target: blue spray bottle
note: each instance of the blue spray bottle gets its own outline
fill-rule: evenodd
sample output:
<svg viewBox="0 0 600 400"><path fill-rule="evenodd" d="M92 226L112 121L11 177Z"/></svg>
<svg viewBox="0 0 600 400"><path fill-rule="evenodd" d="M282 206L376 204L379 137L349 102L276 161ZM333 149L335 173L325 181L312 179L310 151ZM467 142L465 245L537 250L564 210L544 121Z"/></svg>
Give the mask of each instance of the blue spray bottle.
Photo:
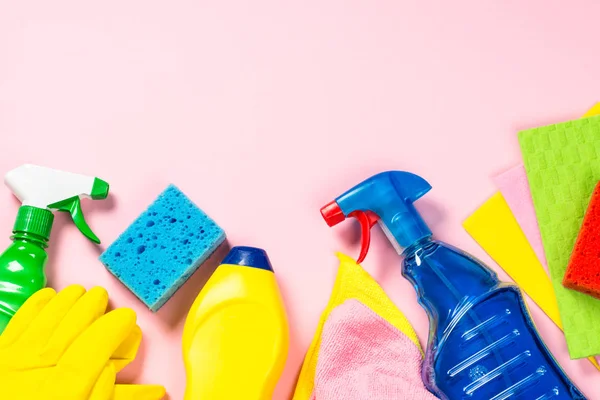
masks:
<svg viewBox="0 0 600 400"><path fill-rule="evenodd" d="M366 256L370 241L370 229L377 221L400 255L404 256L402 274L414 285L419 302L428 314L430 325L429 339L422 374L423 379L428 389L442 399L502 400L525 399L586 399L563 372L537 333L518 286L499 281L495 272L464 252L432 238L431 232L412 204L432 188L423 178L407 172L393 171L378 174L357 185L320 210L329 226L336 225L349 216L359 219L362 231L362 246L359 262Z"/></svg>

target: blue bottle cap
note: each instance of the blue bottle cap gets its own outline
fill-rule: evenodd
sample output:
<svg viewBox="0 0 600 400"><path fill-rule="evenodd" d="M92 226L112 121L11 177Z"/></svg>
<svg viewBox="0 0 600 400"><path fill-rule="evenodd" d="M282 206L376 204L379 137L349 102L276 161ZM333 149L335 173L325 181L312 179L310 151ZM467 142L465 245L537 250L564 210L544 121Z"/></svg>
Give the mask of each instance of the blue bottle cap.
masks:
<svg viewBox="0 0 600 400"><path fill-rule="evenodd" d="M267 270L273 272L273 270L267 254L265 250L259 248L243 246L237 246L232 248L221 264L226 264L244 266Z"/></svg>

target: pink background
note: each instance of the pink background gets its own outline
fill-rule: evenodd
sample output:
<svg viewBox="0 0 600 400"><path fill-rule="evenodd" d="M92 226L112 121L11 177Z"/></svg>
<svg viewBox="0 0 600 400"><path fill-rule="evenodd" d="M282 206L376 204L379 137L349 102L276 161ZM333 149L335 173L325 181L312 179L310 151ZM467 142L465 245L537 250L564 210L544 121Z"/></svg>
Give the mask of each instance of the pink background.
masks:
<svg viewBox="0 0 600 400"><path fill-rule="evenodd" d="M600 3L595 1L424 1L150 1L2 0L0 8L0 173L26 162L99 176L113 184L111 201L83 204L89 223L107 246L167 185L174 182L227 231L230 245L254 245L268 249L286 300L292 334L288 364L274 398L288 399L320 314L329 297L336 268L335 249L357 255L358 232L354 223L330 230L320 218L319 207L364 178L386 169L407 169L426 177L435 188L417 205L437 236L474 254L498 269L461 227L462 220L495 190L490 176L520 161L516 132L521 129L578 117L600 98L600 54L598 48ZM96 261L102 248L89 244L61 214L53 232L48 270L50 284L59 288L74 282L108 287L113 305L134 307L146 336L137 361L123 373L123 381L164 383L173 399L181 399L185 383L179 342L185 314L217 258L192 278L156 316L150 313ZM427 321L408 282L401 277L398 256L377 228L365 265L417 329L423 343L427 338ZM600 374L585 360L569 361L562 333L530 302L531 310L545 340L567 372L590 398L600 398ZM6 246L18 204L6 189L0 191L1 246Z"/></svg>

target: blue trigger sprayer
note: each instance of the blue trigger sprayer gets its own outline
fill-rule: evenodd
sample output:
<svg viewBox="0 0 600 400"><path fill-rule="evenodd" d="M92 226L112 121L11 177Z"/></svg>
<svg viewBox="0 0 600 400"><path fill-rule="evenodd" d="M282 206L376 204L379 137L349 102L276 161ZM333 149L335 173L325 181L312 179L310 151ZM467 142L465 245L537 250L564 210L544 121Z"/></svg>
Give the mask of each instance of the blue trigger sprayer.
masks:
<svg viewBox="0 0 600 400"><path fill-rule="evenodd" d="M500 282L495 272L469 255L447 244L432 239L432 233L412 204L432 188L423 178L408 172L391 171L378 174L362 182L322 208L321 213L329 226L334 226L350 216L359 219L362 232L362 244L359 262L363 261L369 249L371 228L377 221L398 252L403 257L402 274L414 285L419 302L428 314L430 326L427 350L422 372L423 381L431 392L443 399L503 400L512 399L586 399L564 373L538 335L519 288L513 284Z"/></svg>

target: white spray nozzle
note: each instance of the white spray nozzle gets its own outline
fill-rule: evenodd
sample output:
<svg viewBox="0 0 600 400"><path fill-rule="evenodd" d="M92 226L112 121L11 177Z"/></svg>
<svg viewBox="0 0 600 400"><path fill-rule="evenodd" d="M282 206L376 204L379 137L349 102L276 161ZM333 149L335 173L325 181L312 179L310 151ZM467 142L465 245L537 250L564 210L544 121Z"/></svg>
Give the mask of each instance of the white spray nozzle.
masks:
<svg viewBox="0 0 600 400"><path fill-rule="evenodd" d="M80 203L80 198L104 199L108 196L109 184L98 178L66 172L40 166L25 164L8 172L5 176L5 183L22 203L25 206L69 212L75 224L86 237L95 242L99 243L99 239L91 230L83 218Z"/></svg>

